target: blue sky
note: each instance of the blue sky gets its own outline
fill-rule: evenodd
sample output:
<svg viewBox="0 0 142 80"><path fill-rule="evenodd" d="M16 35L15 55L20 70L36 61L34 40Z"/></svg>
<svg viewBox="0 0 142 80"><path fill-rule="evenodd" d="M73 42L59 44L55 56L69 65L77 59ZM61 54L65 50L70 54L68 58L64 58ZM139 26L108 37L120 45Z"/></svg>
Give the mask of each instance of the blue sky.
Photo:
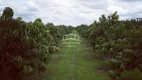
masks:
<svg viewBox="0 0 142 80"><path fill-rule="evenodd" d="M3 9L8 6L12 8L13 9L15 14L14 17L18 17L19 16L23 18L23 20L28 21L32 21L36 19L36 18L40 18L42 19L44 23L51 22L57 25L61 24L70 25L77 26L75 25L86 24L90 24L94 22L94 20L98 20L99 17L103 14L108 15L116 11L118 11L119 16L120 14L120 19L128 19L133 18L142 17L142 0L0 0L0 14L2 14Z"/></svg>

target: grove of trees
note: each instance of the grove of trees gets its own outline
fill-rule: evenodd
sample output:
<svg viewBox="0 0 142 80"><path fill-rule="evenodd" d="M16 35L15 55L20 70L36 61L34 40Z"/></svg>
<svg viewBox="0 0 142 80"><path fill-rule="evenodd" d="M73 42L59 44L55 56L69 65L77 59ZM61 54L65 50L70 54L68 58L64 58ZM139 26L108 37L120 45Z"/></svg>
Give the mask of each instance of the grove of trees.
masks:
<svg viewBox="0 0 142 80"><path fill-rule="evenodd" d="M0 14L0 80L20 80L25 76L27 76L37 71L40 72L42 72L46 70L46 65L47 65L51 55L54 51L53 51L55 47L51 47L54 46L58 46L59 41L61 40L63 35L71 32L73 28L72 26L66 26L62 25L56 26L51 23L45 24L41 22L43 21L39 18L37 19L33 22L27 22L23 21L21 17L19 17L15 19L13 18L14 12L10 7L6 7L3 12L1 16Z"/></svg>
<svg viewBox="0 0 142 80"><path fill-rule="evenodd" d="M81 25L76 28L80 34L81 35L90 40L90 43L93 49L95 54L98 54L102 56L100 57L109 62L109 66L108 70L110 77L114 80L121 80L121 73L124 71L131 71L137 68L138 69L142 72L142 25L139 23L142 23L142 21L137 21L133 19L131 20L120 21L119 18L119 16L116 11L114 13L110 15L107 18L104 14L100 17L98 22L96 21L94 21L94 23L88 26L86 25Z"/></svg>
<svg viewBox="0 0 142 80"><path fill-rule="evenodd" d="M3 12L0 16L0 80L22 80L23 77L28 76L36 72L42 72L46 70L46 67L48 63L51 58L52 53L55 53L54 48L59 48L54 46L58 46L63 36L63 35L71 33L73 30L77 30L81 36L85 37L85 38L90 40L90 44L94 50L94 54L98 54L101 55L101 59L108 61L108 67L107 71L108 71L110 77L114 80L121 80L122 74L120 74L124 71L131 71L135 69L138 69L141 73L142 71L142 21L137 21L133 19L131 20L119 20L119 15L115 12L106 17L104 14L99 18L99 21L95 21L91 25L87 25L83 24L78 26L75 28L71 26L59 25L55 25L51 23L44 24L40 18L37 18L35 21L31 22L27 22L23 21L21 17L13 18L14 14L14 12L11 7L6 7Z"/></svg>

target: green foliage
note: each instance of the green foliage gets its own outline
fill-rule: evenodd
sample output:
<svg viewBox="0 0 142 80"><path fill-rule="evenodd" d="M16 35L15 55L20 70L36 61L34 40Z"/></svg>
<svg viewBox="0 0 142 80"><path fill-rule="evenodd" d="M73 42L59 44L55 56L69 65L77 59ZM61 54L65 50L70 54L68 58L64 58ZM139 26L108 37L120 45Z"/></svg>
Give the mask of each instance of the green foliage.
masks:
<svg viewBox="0 0 142 80"><path fill-rule="evenodd" d="M109 76L113 78L117 77L116 76L115 72L113 70L109 70Z"/></svg>
<svg viewBox="0 0 142 80"><path fill-rule="evenodd" d="M63 35L70 32L69 31L68 28L70 29L74 27L69 26L71 27L64 26L64 27L57 26L59 27L52 25L54 24L46 25L43 24L41 19L39 18L37 19L33 22L24 22L21 17L19 17L16 19L14 19L12 18L14 14L13 10L9 7L6 7L3 12L2 16L0 18L0 77L1 75L0 80L21 80L23 76L26 76L31 74L37 70L40 71L44 71L46 70L46 66L51 56L50 50L49 50L51 46L56 45L61 40Z"/></svg>
<svg viewBox="0 0 142 80"><path fill-rule="evenodd" d="M16 20L21 21L23 19L21 17L17 17Z"/></svg>
<svg viewBox="0 0 142 80"><path fill-rule="evenodd" d="M79 26L76 28L81 34L84 33L83 35L87 35L87 37L89 37L91 45L96 53L100 54L104 53L104 55L100 56L107 60L110 60L111 71L109 71L111 77L116 80L120 80L121 78L121 72L125 71L126 70L130 71L136 68L139 68L140 71L142 71L141 69L142 59L142 36L142 26L135 20L133 20L119 21L119 15L117 15L117 11L107 17L104 14L100 17L98 22L95 21L94 23L89 26L86 25L86 27L80 26ZM115 77L114 73L116 74L117 71L117 75Z"/></svg>
<svg viewBox="0 0 142 80"><path fill-rule="evenodd" d="M63 25L55 26L51 23L49 23L45 25L47 30L49 30L48 33L50 33L52 35L53 39L52 44L50 45L54 45L58 46L59 41L62 39L63 35L71 33L74 28L71 26L67 26Z"/></svg>
<svg viewBox="0 0 142 80"><path fill-rule="evenodd" d="M13 10L9 7L5 7L4 11L3 12L2 16L4 19L11 18L12 18L14 14Z"/></svg>
<svg viewBox="0 0 142 80"><path fill-rule="evenodd" d="M80 31L80 35L82 35L84 37L88 37L89 33L88 28L88 26L83 24L78 26L75 28L79 33Z"/></svg>
<svg viewBox="0 0 142 80"><path fill-rule="evenodd" d="M24 75L30 75L28 74L32 73L33 69L31 66L25 65L23 71Z"/></svg>

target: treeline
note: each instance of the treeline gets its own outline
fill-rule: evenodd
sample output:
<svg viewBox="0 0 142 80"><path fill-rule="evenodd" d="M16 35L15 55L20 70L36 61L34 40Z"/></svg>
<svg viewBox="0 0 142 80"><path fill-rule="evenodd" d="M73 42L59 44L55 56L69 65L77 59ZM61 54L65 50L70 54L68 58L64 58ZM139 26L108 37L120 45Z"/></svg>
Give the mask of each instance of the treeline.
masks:
<svg viewBox="0 0 142 80"><path fill-rule="evenodd" d="M56 26L53 24L52 23L44 24L40 18L37 19L33 22L27 22L23 21L21 17L19 17L15 19L13 18L14 12L10 7L6 7L3 12L1 16L0 14L0 80L20 80L25 76L27 76L37 71L40 72L42 72L46 70L46 65L50 59L51 54L56 51L55 50L54 48L57 48L58 44L64 34L69 34L73 29L73 27L72 26L68 26L62 25Z"/></svg>
<svg viewBox="0 0 142 80"><path fill-rule="evenodd" d="M120 21L119 19L119 15L117 15L117 12L115 12L107 17L104 15L103 15L100 17L98 22L96 21L94 21L94 23L90 25L81 25L76 27L76 30L81 33L79 34L90 40L90 43L93 49L95 54L97 55L97 54L101 55L100 58L101 58L108 61L107 68L108 68L109 76L114 80L121 80L122 75L120 74L124 71L131 71L137 68L138 69L142 72L142 21L137 21L133 19L132 20L128 20ZM137 78L134 79L137 80Z"/></svg>

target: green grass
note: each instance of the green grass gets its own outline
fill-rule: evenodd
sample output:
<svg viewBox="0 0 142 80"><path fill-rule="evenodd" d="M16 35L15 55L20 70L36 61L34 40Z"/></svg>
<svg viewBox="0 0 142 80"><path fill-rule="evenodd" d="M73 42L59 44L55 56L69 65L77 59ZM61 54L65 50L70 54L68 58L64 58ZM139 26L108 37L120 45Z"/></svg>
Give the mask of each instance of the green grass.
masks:
<svg viewBox="0 0 142 80"><path fill-rule="evenodd" d="M61 51L52 55L52 59L47 66L47 71L44 73L40 74L36 73L32 75L31 76L26 78L25 80L110 80L110 79L107 72L102 70L97 69L101 67L108 69L108 62L101 59L97 59L96 57L101 55L99 55L94 53L91 46L90 47L89 41L83 38L81 38L81 44L76 45L76 47L66 47L68 46L64 44L64 45L60 43ZM132 71L124 71L122 74L122 79L125 80L142 80L142 75L140 71L136 69ZM78 33L75 31L73 31L73 33ZM70 40L66 42L71 42L71 40Z"/></svg>
<svg viewBox="0 0 142 80"><path fill-rule="evenodd" d="M56 54L53 54L52 58L53 60L49 63L48 68L51 72L50 71L51 75L49 76L49 80L109 80L109 77L105 74L103 73L105 72L97 71L97 67L101 65L101 64L98 60L97 62L94 58L93 60L88 58L87 56L92 56L90 55L94 54L91 47L89 46L88 41L87 41L82 38L81 40L82 40L81 44L77 45L75 46L77 47L66 47L66 45L63 45L62 48L61 52Z"/></svg>
<svg viewBox="0 0 142 80"><path fill-rule="evenodd" d="M52 60L49 63L47 67L47 71L46 72L42 74L30 76L33 77L25 80L110 80L107 74L105 74L105 72L97 70L97 69L101 64L104 61L97 61L96 59L92 59L88 57L94 55L94 51L93 53L91 46L87 43L89 42L83 38L81 38L81 44L76 45L76 47L67 47L67 45L62 45L61 43L61 52L53 54L52 56ZM68 42L70 42L69 40Z"/></svg>
<svg viewBox="0 0 142 80"><path fill-rule="evenodd" d="M132 70L134 71L126 71L122 72L122 80L142 80L142 73L137 69Z"/></svg>

